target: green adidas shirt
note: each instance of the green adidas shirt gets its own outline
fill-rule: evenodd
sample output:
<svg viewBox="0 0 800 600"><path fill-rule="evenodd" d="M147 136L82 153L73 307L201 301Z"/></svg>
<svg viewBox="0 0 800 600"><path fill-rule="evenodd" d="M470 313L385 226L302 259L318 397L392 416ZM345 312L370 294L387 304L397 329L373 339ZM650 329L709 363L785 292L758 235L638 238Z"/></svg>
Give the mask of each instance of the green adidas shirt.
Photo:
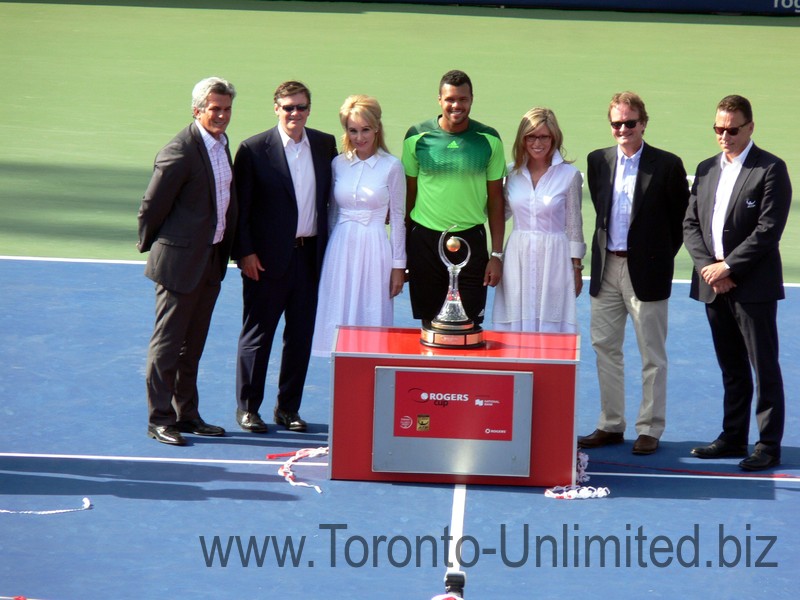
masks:
<svg viewBox="0 0 800 600"><path fill-rule="evenodd" d="M414 221L430 229L442 231L457 223L456 231L463 230L486 222L487 214L487 182L502 179L506 173L502 142L496 130L470 119L468 129L458 133L450 133L440 129L437 117L409 128L403 144L402 161L407 176L417 178L417 198L410 215Z"/></svg>

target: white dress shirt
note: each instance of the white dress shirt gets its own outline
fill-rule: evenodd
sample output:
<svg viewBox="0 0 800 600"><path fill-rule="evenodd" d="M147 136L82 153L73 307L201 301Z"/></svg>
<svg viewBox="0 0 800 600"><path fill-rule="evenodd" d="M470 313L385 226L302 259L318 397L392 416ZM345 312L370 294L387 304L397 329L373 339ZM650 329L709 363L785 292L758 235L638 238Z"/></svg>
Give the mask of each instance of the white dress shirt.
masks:
<svg viewBox="0 0 800 600"><path fill-rule="evenodd" d="M283 131L279 125L278 129L282 141L291 176L298 208L298 217L297 228L295 237L310 237L317 234L316 190L316 180L310 144L304 128L300 142L296 142Z"/></svg>
<svg viewBox="0 0 800 600"><path fill-rule="evenodd" d="M617 157L615 173L614 188L610 218L607 249L614 251L627 251L627 238L630 225L636 180L642 151L644 147L644 142L637 152L630 157L625 156L621 149L617 146Z"/></svg>
<svg viewBox="0 0 800 600"><path fill-rule="evenodd" d="M729 161L723 152L720 156L720 164L721 172L716 191L711 227L715 257L719 260L725 260L722 236L728 208L735 183L741 171L744 162L753 144L752 139L743 152Z"/></svg>

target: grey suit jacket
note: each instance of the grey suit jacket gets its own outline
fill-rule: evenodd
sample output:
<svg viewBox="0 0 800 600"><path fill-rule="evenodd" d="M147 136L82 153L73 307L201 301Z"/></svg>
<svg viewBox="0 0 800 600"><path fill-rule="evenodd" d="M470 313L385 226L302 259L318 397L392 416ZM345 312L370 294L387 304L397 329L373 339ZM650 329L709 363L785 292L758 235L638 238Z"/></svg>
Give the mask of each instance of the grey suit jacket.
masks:
<svg viewBox="0 0 800 600"><path fill-rule="evenodd" d="M747 156L734 186L726 214L722 239L725 261L737 286L727 293L739 302L765 302L784 298L782 267L779 244L790 211L792 188L786 165L783 160L753 145ZM683 226L685 244L694 264L690 294L692 298L708 304L717 297L712 288L705 283L699 273L702 268L716 261L713 246L711 226L716 193L721 171L719 154L702 162L698 166Z"/></svg>
<svg viewBox="0 0 800 600"><path fill-rule="evenodd" d="M144 274L169 290L185 294L196 288L213 251L213 240L217 222L216 189L213 171L207 151L197 125L192 123L176 135L157 155L152 176L142 201L138 216L139 230L138 248L140 252L150 252ZM237 206L235 187L231 182L231 199L227 212L224 238L218 246L223 259L221 263L220 280L224 278L236 228Z"/></svg>

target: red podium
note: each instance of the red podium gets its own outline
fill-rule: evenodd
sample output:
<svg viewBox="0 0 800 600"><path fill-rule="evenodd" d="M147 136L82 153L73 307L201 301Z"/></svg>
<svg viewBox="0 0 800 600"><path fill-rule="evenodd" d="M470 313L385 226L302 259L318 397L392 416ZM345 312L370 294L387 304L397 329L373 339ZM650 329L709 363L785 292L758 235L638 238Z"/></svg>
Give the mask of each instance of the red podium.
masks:
<svg viewBox="0 0 800 600"><path fill-rule="evenodd" d="M330 475L331 479L535 486L574 485L576 460L575 425L575 402L580 339L578 335L484 331L485 347L476 349L442 349L421 345L419 329L346 326L339 328L333 356L333 389L330 443Z"/></svg>

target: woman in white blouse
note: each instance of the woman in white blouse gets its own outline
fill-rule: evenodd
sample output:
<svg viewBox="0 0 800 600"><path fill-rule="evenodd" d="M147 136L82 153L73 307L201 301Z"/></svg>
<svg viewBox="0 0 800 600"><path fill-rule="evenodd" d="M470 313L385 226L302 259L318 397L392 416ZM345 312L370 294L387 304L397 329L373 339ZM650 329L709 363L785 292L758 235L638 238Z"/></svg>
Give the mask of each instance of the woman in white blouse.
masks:
<svg viewBox="0 0 800 600"><path fill-rule="evenodd" d="M513 227L504 252L503 277L496 290L493 312L493 325L496 330L575 333L577 329L576 316L576 298L582 290L582 260L586 251L582 230L581 199L582 181L580 171L563 159L563 136L553 112L546 108L533 108L523 115L514 144L514 161L509 166L504 191L506 206L506 219L513 215Z"/></svg>
<svg viewBox="0 0 800 600"><path fill-rule="evenodd" d="M329 215L332 228L323 264L312 352L318 356L328 356L333 349L336 327L342 325L391 326L393 322L393 298L402 291L406 264L404 212L406 187L403 167L399 159L389 154L384 141L380 105L373 97L354 95L346 99L339 113L344 132L342 140L344 151L333 160L333 189ZM386 230L387 213L390 227L390 236Z"/></svg>

